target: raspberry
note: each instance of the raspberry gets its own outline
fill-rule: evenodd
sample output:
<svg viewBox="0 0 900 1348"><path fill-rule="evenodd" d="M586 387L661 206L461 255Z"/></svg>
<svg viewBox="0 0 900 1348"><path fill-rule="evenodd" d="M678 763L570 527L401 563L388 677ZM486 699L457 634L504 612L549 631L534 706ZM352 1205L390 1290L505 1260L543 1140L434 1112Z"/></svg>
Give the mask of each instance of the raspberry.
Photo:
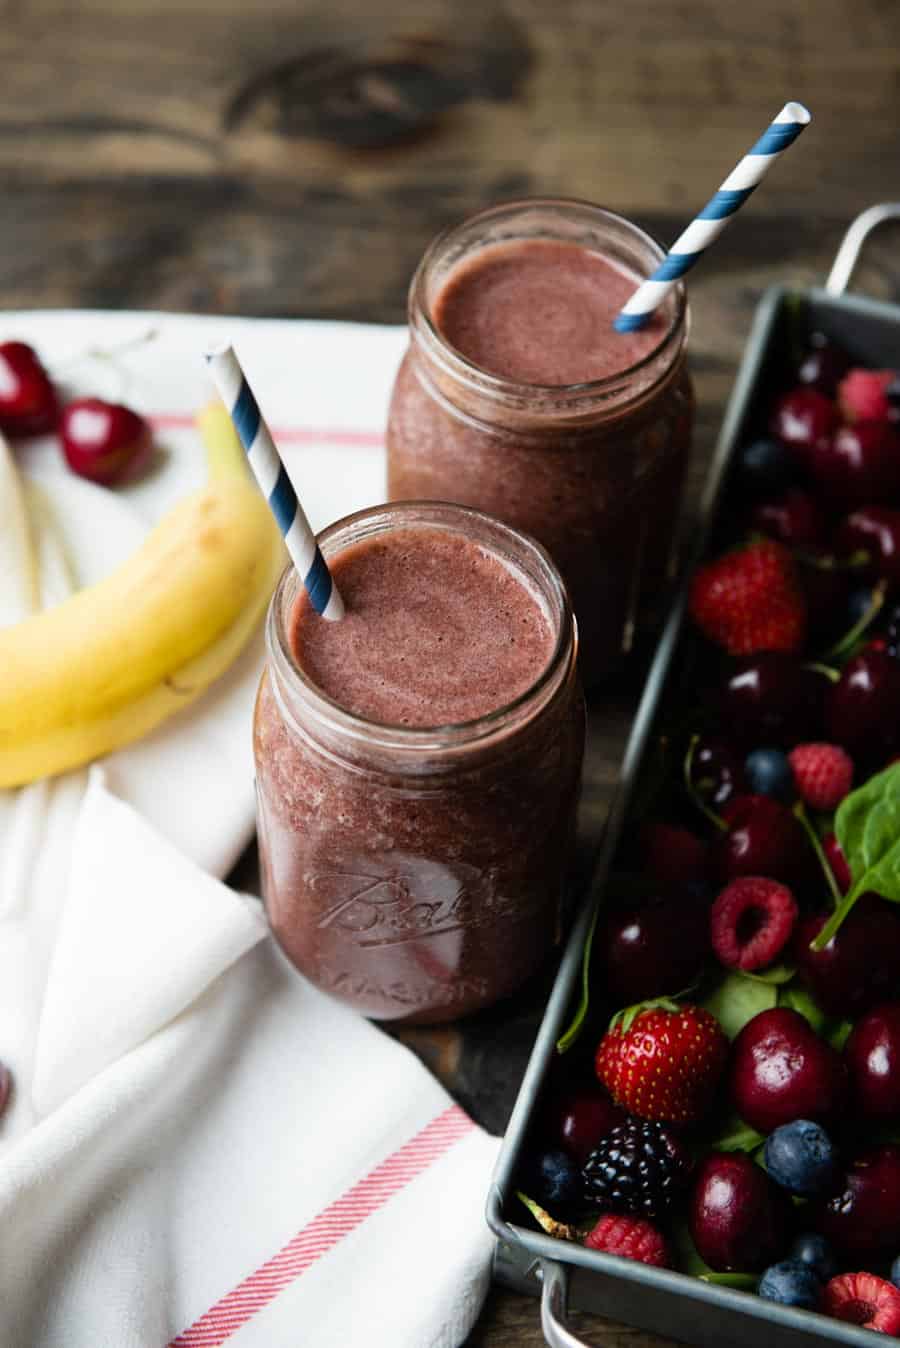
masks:
<svg viewBox="0 0 900 1348"><path fill-rule="evenodd" d="M776 881L761 877L749 876L736 879L719 894L711 909L711 940L715 954L724 966L749 971L757 970L773 963L789 939L798 915L798 907L790 889Z"/></svg>
<svg viewBox="0 0 900 1348"><path fill-rule="evenodd" d="M900 1290L888 1282L868 1272L842 1274L831 1279L825 1287L823 1310L832 1317L879 1332L895 1336L900 1330Z"/></svg>
<svg viewBox="0 0 900 1348"><path fill-rule="evenodd" d="M823 811L835 810L851 789L854 770L853 761L843 748L827 743L798 744L788 755L798 792L803 801L813 809Z"/></svg>
<svg viewBox="0 0 900 1348"><path fill-rule="evenodd" d="M671 1261L667 1243L658 1229L646 1220L628 1216L604 1215L585 1239L585 1244L590 1248L658 1267L671 1267Z"/></svg>
<svg viewBox="0 0 900 1348"><path fill-rule="evenodd" d="M840 410L845 420L849 422L866 421L885 422L891 409L886 390L896 378L895 372L890 370L871 370L856 368L850 371L838 385L837 398Z"/></svg>
<svg viewBox="0 0 900 1348"><path fill-rule="evenodd" d="M669 1209L678 1193L687 1185L692 1167L692 1157L683 1144L657 1122L631 1118L613 1128L598 1144L587 1160L583 1172L585 1198L600 1208L652 1217L661 1215Z"/></svg>

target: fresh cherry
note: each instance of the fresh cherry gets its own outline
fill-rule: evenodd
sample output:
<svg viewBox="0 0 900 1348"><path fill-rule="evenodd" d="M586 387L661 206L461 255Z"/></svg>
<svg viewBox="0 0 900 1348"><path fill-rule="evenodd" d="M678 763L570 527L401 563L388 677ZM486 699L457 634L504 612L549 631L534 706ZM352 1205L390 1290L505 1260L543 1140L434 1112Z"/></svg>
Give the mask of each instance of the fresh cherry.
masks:
<svg viewBox="0 0 900 1348"><path fill-rule="evenodd" d="M723 740L713 737L702 736L698 741L694 749L691 765L691 784L705 802L715 810L721 810L744 786L742 758Z"/></svg>
<svg viewBox="0 0 900 1348"><path fill-rule="evenodd" d="M712 1151L699 1164L691 1194L688 1220L691 1237L701 1258L715 1271L759 1271L772 1262L788 1244L791 1228L791 1205L788 1196L769 1177L763 1169L741 1152L728 1154Z"/></svg>
<svg viewBox="0 0 900 1348"><path fill-rule="evenodd" d="M663 898L651 898L643 903L610 913L598 934L595 959L602 992L617 1009L663 994L678 993L693 984L699 975L710 949L708 905L692 896L681 894Z"/></svg>
<svg viewBox="0 0 900 1348"><path fill-rule="evenodd" d="M850 360L844 350L819 331L811 334L809 347L797 370L797 379L799 383L831 398L834 396L838 383L849 368Z"/></svg>
<svg viewBox="0 0 900 1348"><path fill-rule="evenodd" d="M722 884L741 876L761 876L782 881L790 886L806 878L809 868L809 848L800 826L788 806L770 796L746 795L736 797L723 808L722 817L729 828L713 844L715 872Z"/></svg>
<svg viewBox="0 0 900 1348"><path fill-rule="evenodd" d="M882 1121L892 1121L900 1118L900 1002L894 1001L874 1007L856 1023L844 1047L844 1059L848 1069L854 1105L866 1118Z"/></svg>
<svg viewBox="0 0 900 1348"><path fill-rule="evenodd" d="M847 1072L840 1056L827 1042L817 1036L806 1019L796 1011L785 1007L778 1007L759 1013L746 1023L733 1042L729 1087L732 1103L739 1117L761 1133L769 1133L779 1126L800 1118L826 1123L838 1118L846 1096Z"/></svg>
<svg viewBox="0 0 900 1348"><path fill-rule="evenodd" d="M709 851L706 843L686 828L661 821L652 821L643 826L640 833L640 842L644 868L655 890L663 894L702 890L709 881Z"/></svg>
<svg viewBox="0 0 900 1348"><path fill-rule="evenodd" d="M552 1144L566 1150L579 1165L583 1165L602 1138L628 1117L598 1085L589 1084L570 1088L549 1101L544 1112L545 1133Z"/></svg>
<svg viewBox="0 0 900 1348"><path fill-rule="evenodd" d="M823 850L839 890L843 893L849 892L852 881L851 872L840 844L834 832L829 832L822 840Z"/></svg>
<svg viewBox="0 0 900 1348"><path fill-rule="evenodd" d="M893 1254L900 1245L900 1146L885 1144L865 1148L852 1157L845 1167L843 1178L830 1198L811 1206L812 1226L824 1236L847 1261Z"/></svg>
<svg viewBox="0 0 900 1348"><path fill-rule="evenodd" d="M751 511L750 524L753 529L793 547L803 547L824 542L828 534L828 520L820 505L809 493L799 488L791 488L780 496L760 503Z"/></svg>
<svg viewBox="0 0 900 1348"><path fill-rule="evenodd" d="M831 400L823 394L809 387L799 387L777 399L770 422L770 431L781 441L795 450L801 462L806 463L813 448L827 440L830 436L836 420L836 410Z"/></svg>
<svg viewBox="0 0 900 1348"><path fill-rule="evenodd" d="M887 422L864 421L839 427L832 437L817 442L808 452L807 465L817 488L823 498L836 509L844 510L877 502L894 503L900 494L900 436Z"/></svg>
<svg viewBox="0 0 900 1348"><path fill-rule="evenodd" d="M748 745L767 744L790 744L817 735L821 727L821 708L826 685L821 676L805 668L791 655L775 652L762 652L733 660L720 699L721 717L729 732Z"/></svg>
<svg viewBox="0 0 900 1348"><path fill-rule="evenodd" d="M822 1010L828 1015L838 1017L853 1017L895 993L900 983L900 918L891 906L873 895L862 895L837 932L821 951L810 950L810 944L825 924L829 915L824 913L810 915L799 922L793 938L793 953L799 975Z"/></svg>
<svg viewBox="0 0 900 1348"><path fill-rule="evenodd" d="M30 436L45 433L55 428L59 418L59 407L57 397L51 381L33 348L23 342L9 341L0 344L0 431L12 436Z"/></svg>
<svg viewBox="0 0 900 1348"><path fill-rule="evenodd" d="M97 398L83 398L71 402L64 410L60 427L64 454L72 471L92 481L106 485L136 477L146 465L153 452L151 429L143 418L123 404L113 404Z"/></svg>
<svg viewBox="0 0 900 1348"><path fill-rule="evenodd" d="M844 747L854 759L870 765L883 763L900 741L900 663L882 650L864 649L845 665L838 681L827 691L825 705L825 721L828 738Z"/></svg>
<svg viewBox="0 0 900 1348"><path fill-rule="evenodd" d="M836 534L835 545L841 555L849 557L863 553L868 554L868 560L858 573L872 579L885 578L892 586L900 586L900 511L883 506L869 506L853 511L843 522Z"/></svg>

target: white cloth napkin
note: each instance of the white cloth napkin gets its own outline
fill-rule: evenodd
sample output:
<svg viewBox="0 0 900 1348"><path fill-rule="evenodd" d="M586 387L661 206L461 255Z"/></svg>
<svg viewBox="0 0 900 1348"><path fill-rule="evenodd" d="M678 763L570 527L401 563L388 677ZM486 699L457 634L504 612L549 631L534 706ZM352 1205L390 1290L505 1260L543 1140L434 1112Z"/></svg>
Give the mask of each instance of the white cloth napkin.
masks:
<svg viewBox="0 0 900 1348"><path fill-rule="evenodd" d="M497 1144L469 1121L410 1053L363 1019L313 990L278 957L268 937L258 901L235 894L220 882L253 832L250 717L262 652L258 640L224 680L192 709L97 768L0 795L0 1054L16 1077L12 1104L0 1124L0 1345L4 1348L163 1348L167 1345L372 1345L450 1348L464 1339L479 1309L488 1278L490 1241L481 1211ZM151 315L5 315L0 332L33 342L78 391L123 397L155 418L166 459L162 472L120 493L105 492L67 476L52 440L22 449L33 519L41 520L41 601L50 605L124 556L172 500L203 477L202 456L188 421L205 392L199 352L220 335L233 339L273 424L315 526L384 496L380 437L388 390L403 344L402 331L347 325L208 320ZM89 347L111 348L150 327L158 336L111 361L82 358Z"/></svg>

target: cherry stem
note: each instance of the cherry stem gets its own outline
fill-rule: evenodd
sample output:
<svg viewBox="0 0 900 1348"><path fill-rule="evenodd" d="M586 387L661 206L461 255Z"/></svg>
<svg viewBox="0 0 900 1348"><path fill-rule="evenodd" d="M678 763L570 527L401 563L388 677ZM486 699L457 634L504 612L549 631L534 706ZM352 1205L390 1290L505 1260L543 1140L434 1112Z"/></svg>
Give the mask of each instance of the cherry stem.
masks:
<svg viewBox="0 0 900 1348"><path fill-rule="evenodd" d="M838 658L848 652L873 622L883 606L886 593L886 586L883 580L874 587L869 605L860 618L848 632L832 647L825 654L825 658Z"/></svg>
<svg viewBox="0 0 900 1348"><path fill-rule="evenodd" d="M833 683L837 683L840 679L840 672L831 667L820 662L810 662L803 665L804 668L821 674Z"/></svg>
<svg viewBox="0 0 900 1348"><path fill-rule="evenodd" d="M725 820L708 807L693 782L692 777L693 763L697 745L700 738L697 734L692 736L684 762L684 781L687 792L691 800L710 822L721 832L728 832L728 826Z"/></svg>
<svg viewBox="0 0 900 1348"><path fill-rule="evenodd" d="M803 802L797 802L793 808L794 815L803 828L821 866L832 897L833 905L835 909L839 907L843 898L832 869L815 829L809 819Z"/></svg>

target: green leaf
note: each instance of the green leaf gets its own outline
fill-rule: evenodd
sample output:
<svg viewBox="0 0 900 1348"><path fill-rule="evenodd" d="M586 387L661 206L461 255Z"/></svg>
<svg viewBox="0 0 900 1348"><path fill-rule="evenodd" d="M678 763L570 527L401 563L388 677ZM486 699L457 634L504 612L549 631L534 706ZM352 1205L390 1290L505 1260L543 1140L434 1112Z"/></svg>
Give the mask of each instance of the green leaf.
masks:
<svg viewBox="0 0 900 1348"><path fill-rule="evenodd" d="M776 986L750 977L740 972L731 972L707 997L701 1005L716 1017L729 1038L734 1038L748 1021L761 1012L772 1008L777 1004L778 990Z"/></svg>
<svg viewBox="0 0 900 1348"><path fill-rule="evenodd" d="M767 969L755 972L743 971L744 976L754 981L771 985L782 985L790 982L796 974L795 966L784 963L774 965Z"/></svg>
<svg viewBox="0 0 900 1348"><path fill-rule="evenodd" d="M722 1132L710 1141L709 1146L718 1150L728 1152L738 1151L751 1152L765 1143L765 1137L736 1116L732 1116L723 1127Z"/></svg>
<svg viewBox="0 0 900 1348"><path fill-rule="evenodd" d="M853 1023L847 1019L833 1023L826 1031L825 1036L832 1047L839 1051L842 1050L853 1028Z"/></svg>
<svg viewBox="0 0 900 1348"><path fill-rule="evenodd" d="M780 987L778 995L778 1005L787 1007L796 1011L804 1017L816 1033L820 1033L825 1029L828 1019L806 989L800 983L794 983L787 986Z"/></svg>
<svg viewBox="0 0 900 1348"><path fill-rule="evenodd" d="M853 885L813 942L813 948L820 950L832 939L862 893L872 891L889 901L900 902L900 762L871 778L843 800L835 815L835 832L850 869Z"/></svg>
<svg viewBox="0 0 900 1348"><path fill-rule="evenodd" d="M676 1265L679 1270L691 1276L699 1277L712 1272L708 1265L702 1260L695 1247L686 1224L683 1220L676 1220L671 1229L671 1243L675 1256Z"/></svg>

